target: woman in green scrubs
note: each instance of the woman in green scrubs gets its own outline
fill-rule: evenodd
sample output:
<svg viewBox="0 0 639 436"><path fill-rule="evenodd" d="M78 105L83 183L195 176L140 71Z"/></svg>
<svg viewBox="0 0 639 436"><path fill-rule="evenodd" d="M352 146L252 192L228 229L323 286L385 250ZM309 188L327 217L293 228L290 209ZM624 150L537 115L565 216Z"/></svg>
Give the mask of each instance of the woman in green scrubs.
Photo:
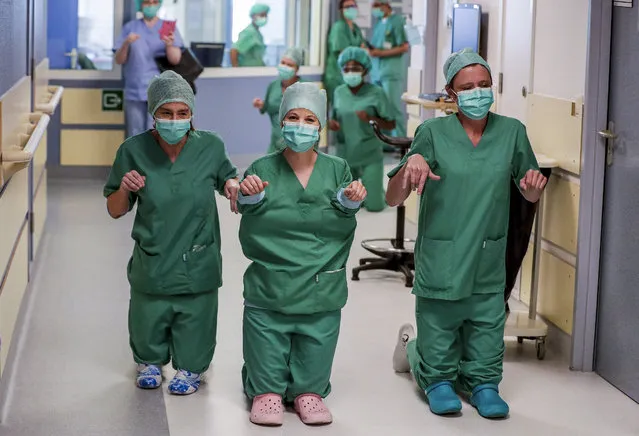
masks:
<svg viewBox="0 0 639 436"><path fill-rule="evenodd" d="M251 24L239 34L238 41L233 44L230 54L231 60L232 67L256 67L265 66L264 57L266 47L260 28L266 25L268 21L268 14L270 10L270 6L257 3L250 9Z"/></svg>
<svg viewBox="0 0 639 436"><path fill-rule="evenodd" d="M246 395L253 401L250 418L251 422L262 425L281 425L283 421L283 402L294 403L295 409L305 424L329 424L333 417L322 401L331 391L330 376L340 327L341 311L347 300L347 278L345 269L356 227L355 215L367 192L358 181L353 181L347 163L343 160L317 151L321 130L326 124L326 93L312 83L296 83L285 91L280 111L282 133L286 148L255 161L246 171L239 198L239 208L241 213L240 240L244 254L252 262L244 274L244 293L245 303L243 323L244 354L243 381Z"/></svg>
<svg viewBox="0 0 639 436"><path fill-rule="evenodd" d="M328 101L329 105L333 105L333 100L335 89L344 83L342 79L341 69L338 65L338 59L343 50L349 47L365 47L365 40L361 30L354 20L357 18L358 10L356 0L340 0L339 7L341 18L332 25L328 34L326 64L323 79L323 84L327 91Z"/></svg>
<svg viewBox="0 0 639 436"><path fill-rule="evenodd" d="M347 161L355 179L361 179L369 194L364 206L370 212L381 212L386 206L384 195L383 143L378 139L369 123L372 120L376 121L382 129L393 130L395 124L388 100L382 88L366 82L364 78L371 67L371 59L363 48L349 47L340 54L339 65L343 72L344 84L337 88L332 111L333 117L329 125L332 130L337 132L337 155Z"/></svg>
<svg viewBox="0 0 639 436"><path fill-rule="evenodd" d="M158 388L162 381L161 367L171 361L177 372L168 388L170 393L180 395L192 394L199 388L202 373L210 366L216 343L218 289L222 284L222 267L220 249L220 231L215 195L215 190L226 196L235 210L239 187L236 169L229 160L222 140L214 133L196 130L192 126L194 95L188 83L176 73L168 71L151 81L148 91L149 112L154 118L154 128L126 140L119 148L104 190L109 214L114 218L120 218L137 206L132 234L135 244L127 270L131 291L129 313L130 344L137 367L137 386L144 389Z"/></svg>
<svg viewBox="0 0 639 436"><path fill-rule="evenodd" d="M372 70L371 75L373 83L382 87L389 101L392 118L395 122L395 128L391 136L406 137L406 116L401 98L406 89L407 64L405 55L409 49L409 44L404 30L405 20L401 15L394 14L389 0L376 0L373 5L373 15L379 20L375 26L371 43Z"/></svg>
<svg viewBox="0 0 639 436"><path fill-rule="evenodd" d="M461 110L457 115L427 120L419 127L410 152L391 173L387 196L388 205L397 205L406 199L412 190L423 196L419 210L415 281L417 337L411 325L402 326L393 361L397 372L412 372L419 386L425 391L432 412L440 415L458 413L462 406L454 390L470 395L470 402L485 418L501 418L508 415L509 407L499 394L498 388L503 372L505 311L503 300L505 277L505 251L508 228L510 181L517 180L522 195L532 204L539 200L547 181L540 171L524 127L519 121L489 112L493 101L492 80L489 65L478 55L469 49L450 55L444 67L448 93Z"/></svg>
<svg viewBox="0 0 639 436"><path fill-rule="evenodd" d="M264 100L257 98L253 101L253 106L260 111L261 114L268 114L271 122L271 131L270 144L268 149L268 153L274 152L285 146L282 141L281 124L279 117L279 111L284 91L290 86L302 80L298 75L299 68L303 63L303 51L298 48L289 48L282 57L281 62L278 68L279 79L272 82L268 87Z"/></svg>

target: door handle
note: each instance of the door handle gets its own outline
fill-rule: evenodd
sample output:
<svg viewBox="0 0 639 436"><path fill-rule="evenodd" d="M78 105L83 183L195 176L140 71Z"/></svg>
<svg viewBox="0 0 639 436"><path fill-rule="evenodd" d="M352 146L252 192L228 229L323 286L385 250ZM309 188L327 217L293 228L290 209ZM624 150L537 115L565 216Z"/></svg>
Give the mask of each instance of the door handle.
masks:
<svg viewBox="0 0 639 436"><path fill-rule="evenodd" d="M75 48L73 48L70 53L65 53L64 55L71 58L71 69L77 69L78 53L77 49Z"/></svg>
<svg viewBox="0 0 639 436"><path fill-rule="evenodd" d="M605 129L598 132L598 135L605 140L606 144L606 162L607 166L611 166L613 162L614 147L615 147L614 141L618 136L614 131L614 123L609 121L608 129Z"/></svg>

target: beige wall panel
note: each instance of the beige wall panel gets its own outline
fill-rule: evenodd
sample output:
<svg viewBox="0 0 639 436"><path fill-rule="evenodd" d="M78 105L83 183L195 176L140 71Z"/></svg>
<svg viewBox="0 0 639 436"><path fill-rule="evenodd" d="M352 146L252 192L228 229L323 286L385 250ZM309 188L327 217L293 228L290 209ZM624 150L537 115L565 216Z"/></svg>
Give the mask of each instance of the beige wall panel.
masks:
<svg viewBox="0 0 639 436"><path fill-rule="evenodd" d="M34 258L37 258L40 242L44 234L44 229L47 219L48 191L47 174L45 169L42 175L39 186L37 188L33 206L34 234L33 246L34 252Z"/></svg>
<svg viewBox="0 0 639 436"><path fill-rule="evenodd" d="M580 174L581 156L582 121L583 111L582 104L562 99L533 94L528 94L528 103L527 130L532 145L535 151L546 155L557 160L561 168L575 174Z"/></svg>
<svg viewBox="0 0 639 436"><path fill-rule="evenodd" d="M13 338L15 324L23 297L28 283L28 229L25 223L25 227L17 244L15 254L6 280L0 295L0 335L2 339L2 345L0 351L0 375L4 368L6 361L8 352Z"/></svg>
<svg viewBox="0 0 639 436"><path fill-rule="evenodd" d="M542 236L546 240L554 244L575 255L577 254L577 246L580 188L578 185L560 177L552 176L547 186L545 194L544 216Z"/></svg>
<svg viewBox="0 0 639 436"><path fill-rule="evenodd" d="M34 181L33 188L35 191L36 186L45 170L46 166L47 158L47 133L45 132L44 136L43 136L34 156L33 161L34 170L33 173Z"/></svg>
<svg viewBox="0 0 639 436"><path fill-rule="evenodd" d="M61 105L61 119L63 124L89 124L93 125L108 124L115 125L120 124L124 124L124 112L114 112L102 111L102 89L81 89L65 88L64 94Z"/></svg>
<svg viewBox="0 0 639 436"><path fill-rule="evenodd" d="M418 118L411 116L408 118L407 129L407 134L410 138L415 136L416 129L422 124L422 122L421 118ZM419 107L415 105L409 105L408 107L414 106Z"/></svg>
<svg viewBox="0 0 639 436"><path fill-rule="evenodd" d="M0 152L9 148L21 145L23 140L20 135L27 135L30 126L29 119L31 104L31 84L30 77L25 76L3 95L0 98ZM5 181L9 179L11 175L11 164L3 163L0 175L0 185Z"/></svg>
<svg viewBox="0 0 639 436"><path fill-rule="evenodd" d="M575 268L556 257L546 251L541 252L541 262L540 281L538 299L538 313L568 334L572 334L573 320L573 313L575 286ZM521 293L521 299L527 304L530 298L533 246L530 245L527 255L522 266Z"/></svg>
<svg viewBox="0 0 639 436"><path fill-rule="evenodd" d="M422 70L414 68L408 68L407 83L407 94L417 96L422 92L421 87L422 83ZM406 105L407 113L411 116L419 118L421 115L420 107L417 105L408 104L410 105Z"/></svg>
<svg viewBox="0 0 639 436"><path fill-rule="evenodd" d="M49 98L48 99L49 69L49 61L46 57L35 69L33 78L34 84L34 100L36 104L44 102L48 102Z"/></svg>
<svg viewBox="0 0 639 436"><path fill-rule="evenodd" d="M419 209L419 201L420 197L414 192L412 192L405 202L406 210L406 219L413 224L417 225L418 221Z"/></svg>
<svg viewBox="0 0 639 436"><path fill-rule="evenodd" d="M9 261L10 255L28 211L28 171L24 170L16 173L11 179L5 191L0 198L0 278L5 270Z"/></svg>
<svg viewBox="0 0 639 436"><path fill-rule="evenodd" d="M60 155L61 165L66 166L111 166L118 148L124 142L125 136L124 131L100 130L77 130L63 129L61 132L61 148Z"/></svg>

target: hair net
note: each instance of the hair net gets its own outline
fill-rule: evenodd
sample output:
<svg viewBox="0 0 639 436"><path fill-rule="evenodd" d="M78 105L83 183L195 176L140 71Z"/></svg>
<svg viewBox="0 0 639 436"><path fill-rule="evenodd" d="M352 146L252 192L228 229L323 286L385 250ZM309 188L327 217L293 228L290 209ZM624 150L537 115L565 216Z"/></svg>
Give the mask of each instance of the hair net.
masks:
<svg viewBox="0 0 639 436"><path fill-rule="evenodd" d="M326 123L327 113L327 99L325 90L319 88L316 84L299 82L292 85L285 90L280 108L279 115L280 122L282 122L289 111L295 109L301 108L306 109L312 112L316 115L320 123L320 129L324 127Z"/></svg>
<svg viewBox="0 0 639 436"><path fill-rule="evenodd" d="M178 74L170 70L164 72L159 76L157 76L151 80L147 93L148 97L148 107L150 115L154 115L158 108L167 103L178 102L185 103L194 113L194 105L195 99L193 91L187 81Z"/></svg>
<svg viewBox="0 0 639 436"><path fill-rule="evenodd" d="M486 68L491 75L492 73L488 64L481 56L471 49L467 48L455 53L451 54L444 65L444 73L447 85L451 84L455 76L464 68L471 65L480 65Z"/></svg>
<svg viewBox="0 0 639 436"><path fill-rule="evenodd" d="M142 10L142 6L143 0L135 0L136 8L137 11L141 11ZM159 4L162 5L163 1L164 0L159 0Z"/></svg>
<svg viewBox="0 0 639 436"><path fill-rule="evenodd" d="M340 69L343 69L346 64L350 61L354 61L360 64L368 71L372 68L372 61L368 53L364 49L357 47L353 47L351 46L342 51L338 59L338 64Z"/></svg>
<svg viewBox="0 0 639 436"><path fill-rule="evenodd" d="M302 49L297 47L292 47L287 49L284 53L282 57L287 58L295 62L298 67L302 67L304 60L304 53Z"/></svg>
<svg viewBox="0 0 639 436"><path fill-rule="evenodd" d="M265 4L257 3L251 7L250 12L250 16L253 17L254 15L267 14L270 12L270 6Z"/></svg>

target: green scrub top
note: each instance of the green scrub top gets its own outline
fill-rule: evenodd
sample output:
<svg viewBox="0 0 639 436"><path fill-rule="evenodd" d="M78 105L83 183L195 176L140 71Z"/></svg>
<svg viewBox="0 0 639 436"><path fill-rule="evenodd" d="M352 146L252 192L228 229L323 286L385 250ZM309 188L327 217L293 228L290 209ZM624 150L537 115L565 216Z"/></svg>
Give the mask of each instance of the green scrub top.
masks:
<svg viewBox="0 0 639 436"><path fill-rule="evenodd" d="M266 49L264 42L263 36L257 27L253 23L239 33L238 41L233 44L233 48L237 49L239 53L238 62L240 67L254 67L265 66L264 57Z"/></svg>
<svg viewBox="0 0 639 436"><path fill-rule="evenodd" d="M214 290L222 286L222 263L220 251L220 230L215 195L216 190L222 194L226 181L237 176L237 170L228 158L223 141L214 133L196 130L190 132L188 140L173 164L150 131L127 139L119 148L104 190L104 196L108 197L119 189L123 176L133 169L146 178L145 187L129 196L129 211L138 203L132 233L135 243L132 256L128 264L128 277L132 291L160 295L172 295L193 294Z"/></svg>
<svg viewBox="0 0 639 436"><path fill-rule="evenodd" d="M244 254L251 262L244 276L244 296L247 305L287 314L311 314L339 310L346 304L348 291L347 287L346 264L354 237L357 209L347 209L336 199L339 190L348 186L352 180L350 169L344 160L318 152L317 161L305 190L302 186L282 152L266 156L254 162L248 169L245 175L256 175L268 183L263 200L253 205L239 205L242 215L239 236Z"/></svg>
<svg viewBox="0 0 639 436"><path fill-rule="evenodd" d="M264 101L264 107L259 111L263 114L265 113L269 116L271 123L271 135L268 153L274 152L280 149L282 141L281 125L279 117L279 111L283 96L282 86L282 81L278 79L269 84ZM306 82L301 77L297 82Z"/></svg>
<svg viewBox="0 0 639 436"><path fill-rule="evenodd" d="M342 77L342 73L338 65L338 58L342 51L349 47L360 47L365 44L365 40L361 30L357 24L353 23L352 30L344 19L340 19L331 26L328 37L326 63L323 81L326 88L332 90L343 83Z"/></svg>
<svg viewBox="0 0 639 436"><path fill-rule="evenodd" d="M375 134L371 126L367 123L359 119L356 112L364 110L368 115L391 121L393 118L388 100L382 88L365 82L355 95L347 85L342 85L336 89L333 110L333 116L340 124L340 129L337 133L337 155L345 159L352 168L359 168L383 159L383 143Z"/></svg>
<svg viewBox="0 0 639 436"><path fill-rule="evenodd" d="M390 49L398 47L408 42L404 29L405 21L403 17L397 14L393 14L388 17L378 22L374 29L371 45L378 49ZM387 57L372 57L373 64L371 76L374 81L381 81L385 79L403 79L407 73L406 56L403 54L399 56Z"/></svg>
<svg viewBox="0 0 639 436"><path fill-rule="evenodd" d="M505 254L509 216L509 201L511 180L520 181L528 170L538 170L538 165L524 126L517 120L490 113L485 131L479 144L474 147L456 115L427 120L418 128L411 150L398 166L388 174L392 178L413 154L421 154L431 166L433 172L441 177L440 181L428 180L419 206L418 235L415 249L416 265L416 277L413 292L416 296L445 300L460 300L476 294L502 293L505 285Z"/></svg>

